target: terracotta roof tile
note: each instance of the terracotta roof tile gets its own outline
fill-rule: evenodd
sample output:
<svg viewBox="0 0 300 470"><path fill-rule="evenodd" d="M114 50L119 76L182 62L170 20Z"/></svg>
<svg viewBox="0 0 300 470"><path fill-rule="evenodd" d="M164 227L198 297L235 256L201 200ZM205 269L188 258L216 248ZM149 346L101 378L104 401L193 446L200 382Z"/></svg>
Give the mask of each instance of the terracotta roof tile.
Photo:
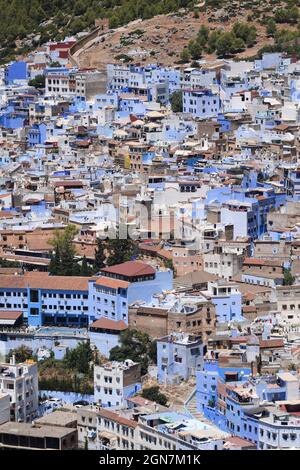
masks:
<svg viewBox="0 0 300 470"><path fill-rule="evenodd" d="M88 291L88 282L94 278L74 276L73 277L67 276L51 276L47 273L37 272L39 273L31 273L29 272L24 275L17 275L13 276L7 275L0 276L0 288L24 289L29 286L36 289L55 290L65 290L84 291Z"/></svg>
<svg viewBox="0 0 300 470"><path fill-rule="evenodd" d="M284 346L284 343L282 339L271 339L269 340L261 340L259 344L260 344L260 348L264 349L269 348L279 348Z"/></svg>
<svg viewBox="0 0 300 470"><path fill-rule="evenodd" d="M1 309L0 314L0 320L16 320L18 319L22 316L22 312L20 311L2 311Z"/></svg>
<svg viewBox="0 0 300 470"><path fill-rule="evenodd" d="M100 318L92 323L90 326L92 328L106 329L120 331L127 329L127 326L124 321L120 320L121 321L114 321L110 319L104 318Z"/></svg>
<svg viewBox="0 0 300 470"><path fill-rule="evenodd" d="M109 419L118 423L132 428L136 428L138 425L138 423L132 420L130 420L121 416L118 414L107 410L102 408L101 410L100 408L99 415L102 417Z"/></svg>
<svg viewBox="0 0 300 470"><path fill-rule="evenodd" d="M130 284L129 282L117 279L115 279L108 277L102 276L97 279L96 284L99 285L110 288L116 289L121 288L126 289L128 288Z"/></svg>
<svg viewBox="0 0 300 470"><path fill-rule="evenodd" d="M155 274L155 270L149 265L141 262L135 261L129 261L124 263L116 265L102 269L102 272L122 275L130 277L135 276L139 276Z"/></svg>

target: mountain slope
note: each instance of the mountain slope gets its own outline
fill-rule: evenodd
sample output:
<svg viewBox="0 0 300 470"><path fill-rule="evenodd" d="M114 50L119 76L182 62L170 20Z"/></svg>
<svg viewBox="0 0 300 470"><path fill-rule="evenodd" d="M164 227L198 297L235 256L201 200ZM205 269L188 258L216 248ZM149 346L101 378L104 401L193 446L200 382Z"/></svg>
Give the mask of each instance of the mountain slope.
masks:
<svg viewBox="0 0 300 470"><path fill-rule="evenodd" d="M20 50L37 46L50 39L60 40L66 36L90 29L94 26L95 19L105 17L110 19L111 27L123 25L137 18L147 19L159 14L163 14L175 11L182 7L192 6L194 1L188 0L145 0L27 0L0 0L0 59L11 56Z"/></svg>

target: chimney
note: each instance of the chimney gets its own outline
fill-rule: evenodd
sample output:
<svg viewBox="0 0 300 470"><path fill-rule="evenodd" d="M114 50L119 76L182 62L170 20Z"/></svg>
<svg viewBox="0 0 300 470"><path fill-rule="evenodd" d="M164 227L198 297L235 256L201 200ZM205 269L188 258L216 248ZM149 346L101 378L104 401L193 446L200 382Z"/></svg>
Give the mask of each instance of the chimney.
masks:
<svg viewBox="0 0 300 470"><path fill-rule="evenodd" d="M14 354L11 358L10 356L10 365L16 365L15 355Z"/></svg>

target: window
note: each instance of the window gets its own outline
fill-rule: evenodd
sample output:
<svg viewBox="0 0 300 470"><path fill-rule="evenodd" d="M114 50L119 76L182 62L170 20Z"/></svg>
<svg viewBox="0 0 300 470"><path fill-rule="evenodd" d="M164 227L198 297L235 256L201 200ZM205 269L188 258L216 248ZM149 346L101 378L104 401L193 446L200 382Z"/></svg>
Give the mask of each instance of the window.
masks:
<svg viewBox="0 0 300 470"><path fill-rule="evenodd" d="M39 309L37 308L31 308L30 311L30 315L35 316L39 315Z"/></svg>
<svg viewBox="0 0 300 470"><path fill-rule="evenodd" d="M38 290L30 290L30 302L37 303L39 301Z"/></svg>

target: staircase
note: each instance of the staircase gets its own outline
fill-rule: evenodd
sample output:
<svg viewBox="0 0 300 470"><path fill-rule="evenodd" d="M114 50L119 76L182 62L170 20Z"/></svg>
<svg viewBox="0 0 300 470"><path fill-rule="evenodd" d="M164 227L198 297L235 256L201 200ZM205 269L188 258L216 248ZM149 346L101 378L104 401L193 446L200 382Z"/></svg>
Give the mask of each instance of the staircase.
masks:
<svg viewBox="0 0 300 470"><path fill-rule="evenodd" d="M202 422L211 425L211 423L203 414L203 413L197 410L196 393L196 388L190 395L186 401L185 404L185 412L192 418L197 419Z"/></svg>

